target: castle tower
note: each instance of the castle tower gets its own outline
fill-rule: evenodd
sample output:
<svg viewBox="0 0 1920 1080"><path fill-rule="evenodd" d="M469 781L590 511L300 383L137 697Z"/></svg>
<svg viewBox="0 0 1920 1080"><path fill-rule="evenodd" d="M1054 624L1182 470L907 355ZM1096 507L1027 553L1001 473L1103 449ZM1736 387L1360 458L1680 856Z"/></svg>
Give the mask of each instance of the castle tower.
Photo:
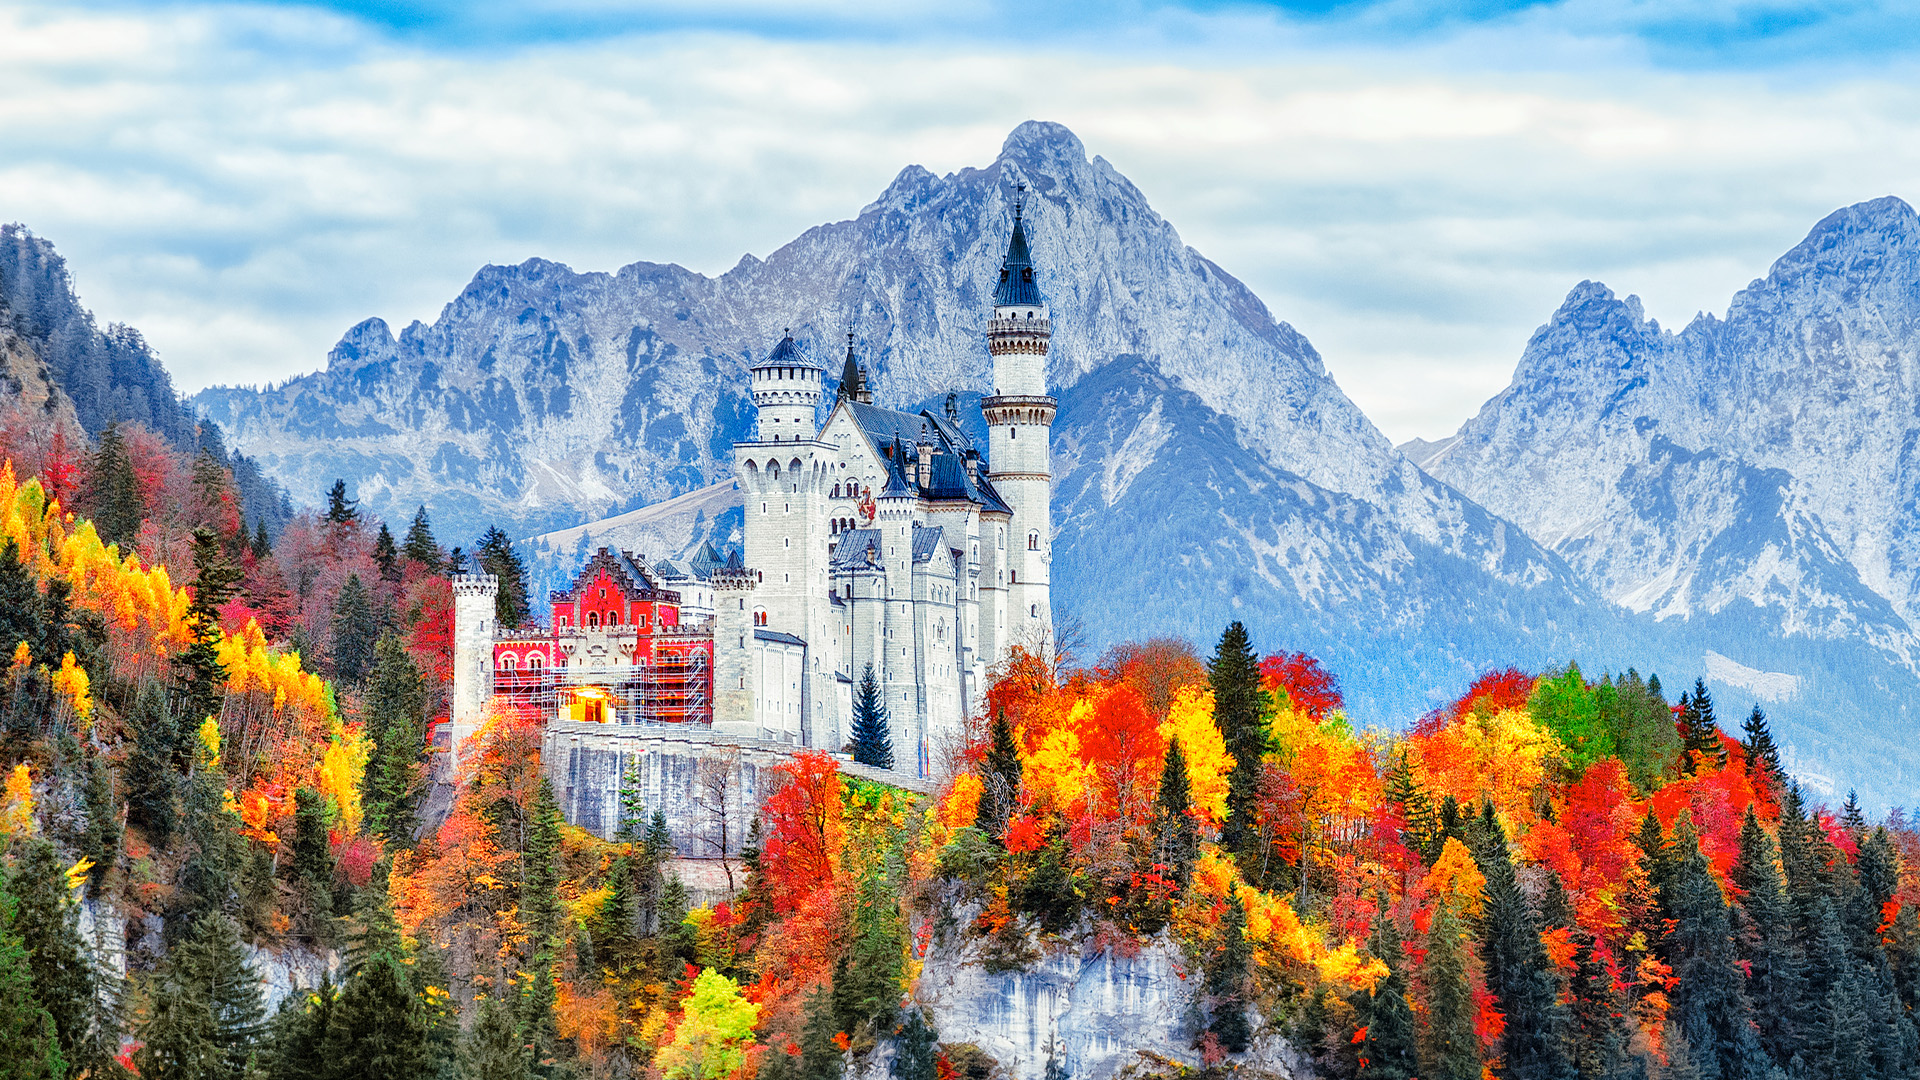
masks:
<svg viewBox="0 0 1920 1080"><path fill-rule="evenodd" d="M454 601L453 687L450 715L451 751L456 761L462 741L475 733L483 720L494 689L493 650L498 589L498 577L485 574L461 574L450 579Z"/></svg>
<svg viewBox="0 0 1920 1080"><path fill-rule="evenodd" d="M754 712L755 676L753 625L755 574L742 566L737 554L726 566L713 569L710 577L715 599L715 646L713 728L715 732L739 736L756 736L760 734Z"/></svg>
<svg viewBox="0 0 1920 1080"><path fill-rule="evenodd" d="M760 442L812 441L816 433L815 424L816 411L824 393L822 368L799 349L789 332L766 359L751 369L751 389L758 414Z"/></svg>
<svg viewBox="0 0 1920 1080"><path fill-rule="evenodd" d="M996 642L1002 655L1009 644L1050 647L1051 625L1050 597L1051 513L1050 430L1058 403L1046 390L1046 370L1050 341L1050 314L1037 285L1023 218L1023 204L1016 205L1013 233L996 288L987 339L994 366L994 393L980 402L989 430L990 480L1012 512L1001 569L1006 574L1007 630Z"/></svg>

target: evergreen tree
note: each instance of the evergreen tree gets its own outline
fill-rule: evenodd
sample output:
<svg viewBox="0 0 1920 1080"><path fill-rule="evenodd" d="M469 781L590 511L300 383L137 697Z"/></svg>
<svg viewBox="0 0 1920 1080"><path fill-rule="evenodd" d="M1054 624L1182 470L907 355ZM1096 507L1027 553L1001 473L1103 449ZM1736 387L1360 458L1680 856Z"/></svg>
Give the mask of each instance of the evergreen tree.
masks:
<svg viewBox="0 0 1920 1080"><path fill-rule="evenodd" d="M977 820L978 827L990 837L1000 840L1018 804L1022 781L1022 764L1014 730L1003 708L997 711L990 732L990 742L981 770L983 793Z"/></svg>
<svg viewBox="0 0 1920 1080"><path fill-rule="evenodd" d="M1791 1060L1801 1044L1796 1018L1801 1014L1804 962L1795 939L1793 911L1777 861L1776 843L1761 826L1750 805L1742 823L1739 855L1732 869L1732 880L1741 892L1735 922L1737 957L1746 965L1749 973L1747 982L1758 1038L1771 1060L1783 1066Z"/></svg>
<svg viewBox="0 0 1920 1080"><path fill-rule="evenodd" d="M265 517L260 517L256 523L256 528L250 544L251 553L255 559L263 559L272 555L272 544L268 532Z"/></svg>
<svg viewBox="0 0 1920 1080"><path fill-rule="evenodd" d="M48 657L42 645L45 627L42 615L42 598L35 576L22 558L20 546L14 538L8 536L0 547L0 647L10 657L17 644L27 644L36 661L58 663L59 657Z"/></svg>
<svg viewBox="0 0 1920 1080"><path fill-rule="evenodd" d="M1673 927L1661 944L1662 959L1672 968L1676 983L1670 996L1671 1016L1688 1042L1691 1057L1702 1070L1714 1070L1730 1080L1763 1076L1767 1064L1750 1020L1751 1009L1734 953L1732 927L1727 905L1690 824L1684 816L1675 828L1669 875L1661 887L1661 903Z"/></svg>
<svg viewBox="0 0 1920 1080"><path fill-rule="evenodd" d="M1406 846L1430 866L1445 844L1439 816L1430 798L1413 776L1408 753L1404 746L1396 757L1384 787L1384 795L1399 810Z"/></svg>
<svg viewBox="0 0 1920 1080"><path fill-rule="evenodd" d="M1789 898L1794 905L1797 925L1804 930L1812 925L1812 910L1815 898L1827 894L1826 869L1827 863L1822 849L1828 842L1805 811L1802 795L1797 783L1790 783L1781 804L1777 828L1781 862Z"/></svg>
<svg viewBox="0 0 1920 1080"><path fill-rule="evenodd" d="M938 1080L938 1047L936 1033L920 1008L914 1007L907 1010L898 1034L897 1051L890 1070L892 1080Z"/></svg>
<svg viewBox="0 0 1920 1080"><path fill-rule="evenodd" d="M855 692L851 728L853 757L856 762L881 769L891 769L894 763L889 716L873 667L870 662L865 668Z"/></svg>
<svg viewBox="0 0 1920 1080"><path fill-rule="evenodd" d="M856 892L848 943L833 982L833 1004L840 1029L852 1033L869 1024L880 1032L890 1030L901 999L902 957L905 951L899 897L906 873L897 857L889 856L878 871L863 875Z"/></svg>
<svg viewBox="0 0 1920 1080"><path fill-rule="evenodd" d="M1161 781L1156 798L1155 826L1156 862L1165 867L1167 875L1180 890L1187 887L1198 852L1197 826L1192 813L1190 779L1183 751L1177 737L1169 740Z"/></svg>
<svg viewBox="0 0 1920 1080"><path fill-rule="evenodd" d="M677 875L666 877L655 907L656 947L661 981L666 982L679 979L689 966L698 960L698 940L694 929L686 924L689 904L685 886Z"/></svg>
<svg viewBox="0 0 1920 1080"><path fill-rule="evenodd" d="M1572 1080L1574 1073L1562 1050L1568 1018L1557 999L1557 982L1541 941L1539 923L1518 883L1503 829L1488 805L1477 830L1474 855L1486 882L1481 925L1481 946L1487 989L1499 999L1506 1021L1500 1041L1501 1076L1527 1080Z"/></svg>
<svg viewBox="0 0 1920 1080"><path fill-rule="evenodd" d="M503 1003L501 995L489 995L481 1004L478 1017L462 1047L460 1073L461 1080L529 1080L530 1074L528 1058L511 1012Z"/></svg>
<svg viewBox="0 0 1920 1080"><path fill-rule="evenodd" d="M1866 834L1866 823L1863 812L1858 800L1856 791L1850 789L1847 801L1843 804L1841 819L1843 825L1857 842Z"/></svg>
<svg viewBox="0 0 1920 1080"><path fill-rule="evenodd" d="M329 821L324 796L313 788L302 787L295 790L294 831L290 871L296 890L306 901L310 932L322 936L332 912L332 884L334 876L329 834Z"/></svg>
<svg viewBox="0 0 1920 1080"><path fill-rule="evenodd" d="M146 683L137 692L132 719L134 742L126 767L128 821L143 829L152 843L163 848L170 841L177 822L176 803L180 777L173 763L180 741L178 725L162 691L154 683Z"/></svg>
<svg viewBox="0 0 1920 1080"><path fill-rule="evenodd" d="M479 571L498 578L498 591L496 597L496 616L501 626L510 628L522 625L528 617L528 574L524 562L506 533L496 526L492 526L483 534L476 556Z"/></svg>
<svg viewBox="0 0 1920 1080"><path fill-rule="evenodd" d="M184 922L197 923L205 915L226 910L234 893L236 877L244 852L238 830L240 823L236 814L226 809L226 777L212 748L202 737L196 737L194 764L183 802L182 823L191 848L181 874Z"/></svg>
<svg viewBox="0 0 1920 1080"><path fill-rule="evenodd" d="M1252 1035L1247 1013L1251 960L1251 949L1245 937L1246 921L1244 908L1236 897L1229 896L1219 927L1220 942L1207 958L1204 987L1208 1014L1207 1031L1216 1037L1221 1047L1231 1053L1241 1053L1248 1047Z"/></svg>
<svg viewBox="0 0 1920 1080"><path fill-rule="evenodd" d="M139 485L125 442L117 424L110 424L101 434L90 468L90 500L93 524L102 542L120 545L123 552L129 548L137 535L145 516Z"/></svg>
<svg viewBox="0 0 1920 1080"><path fill-rule="evenodd" d="M399 582L400 576L399 550L387 525L383 520L376 536L373 551L374 561L379 568L382 579L391 582Z"/></svg>
<svg viewBox="0 0 1920 1080"><path fill-rule="evenodd" d="M405 974L394 957L383 953L374 956L342 991L323 1044L328 1080L415 1080L426 1075L428 1031Z"/></svg>
<svg viewBox="0 0 1920 1080"><path fill-rule="evenodd" d="M374 831L400 840L411 833L419 791L419 764L425 754L426 682L398 636L388 633L376 643L373 665L368 677L362 708L366 729L374 741L373 758L365 775L367 822Z"/></svg>
<svg viewBox="0 0 1920 1080"><path fill-rule="evenodd" d="M417 510L401 546L401 552L405 558L420 563L428 572L437 573L441 570L444 560L444 555L431 530L426 509L422 504Z"/></svg>
<svg viewBox="0 0 1920 1080"><path fill-rule="evenodd" d="M358 683L372 666L379 628L369 592L357 573L350 574L335 600L332 615L332 663L335 676L343 683Z"/></svg>
<svg viewBox="0 0 1920 1080"><path fill-rule="evenodd" d="M113 772L105 753L87 749L86 754L86 775L83 797L86 814L86 825L80 841L80 854L93 864L87 875L89 895L97 895L106 877L117 859L122 838L122 825L115 793Z"/></svg>
<svg viewBox="0 0 1920 1080"><path fill-rule="evenodd" d="M1615 685L1618 714L1616 738L1617 751L1636 789L1644 794L1661 785L1678 767L1682 754L1682 743L1670 709L1662 696L1657 675L1643 682L1636 670L1630 669Z"/></svg>
<svg viewBox="0 0 1920 1080"><path fill-rule="evenodd" d="M1723 766L1726 761L1726 752L1715 716L1713 702L1703 679L1697 679L1691 695L1683 694L1681 721L1684 748L1688 753L1687 772L1693 771L1694 753L1704 755L1706 759Z"/></svg>
<svg viewBox="0 0 1920 1080"><path fill-rule="evenodd" d="M1764 713L1756 703L1742 726L1745 737L1742 741L1748 774L1765 790L1774 790L1783 773L1778 747L1771 736L1770 727Z"/></svg>
<svg viewBox="0 0 1920 1080"><path fill-rule="evenodd" d="M145 1046L134 1056L143 1080L242 1080L262 1029L263 1010L258 980L250 968L234 922L220 914L200 917L189 938L170 950L154 981L151 1012L137 1034Z"/></svg>
<svg viewBox="0 0 1920 1080"><path fill-rule="evenodd" d="M357 507L357 500L348 499L346 485L344 479L336 479L327 496L328 505L325 518L328 523L337 526L349 525L360 521L360 513Z"/></svg>
<svg viewBox="0 0 1920 1080"><path fill-rule="evenodd" d="M448 555L445 565L447 574L456 577L471 572L471 559L461 546L456 545Z"/></svg>
<svg viewBox="0 0 1920 1080"><path fill-rule="evenodd" d="M521 919L528 936L529 957L527 968L532 977L526 985L522 1002L522 1033L532 1048L532 1060L538 1072L546 1072L540 1065L553 1057L558 1039L554 1010L557 994L556 972L562 941L558 889L561 878L559 862L561 815L549 780L542 776L531 811L525 851L522 858Z"/></svg>
<svg viewBox="0 0 1920 1080"><path fill-rule="evenodd" d="M0 1077L24 1080L59 1080L67 1074L68 1063L62 1052L57 1019L44 1005L35 985L33 960L22 939L14 895L0 883Z"/></svg>
<svg viewBox="0 0 1920 1080"><path fill-rule="evenodd" d="M215 532L202 526L193 529L192 551L195 577L187 622L193 633L193 639L172 661L176 678L177 711L184 721L197 729L199 719L219 713L227 673L216 652L221 636L219 608L232 598L242 573L230 561Z"/></svg>
<svg viewBox="0 0 1920 1080"><path fill-rule="evenodd" d="M36 999L53 1018L63 1059L75 1070L100 1070L111 1058L111 1049L96 1019L98 1012L98 984L86 944L79 931L76 913L67 896L65 869L56 855L53 845L42 837L27 840L11 878L10 890L17 901L11 928L26 949Z"/></svg>
<svg viewBox="0 0 1920 1080"><path fill-rule="evenodd" d="M835 1043L834 1036L839 1033L829 987L821 986L810 993L804 1003L804 1024L800 1041L801 1057L798 1080L839 1080L843 1070L844 1054Z"/></svg>
<svg viewBox="0 0 1920 1080"><path fill-rule="evenodd" d="M1571 1043L1568 1055L1577 1075L1586 1080L1627 1080L1630 1059L1627 1051L1633 1031L1596 937L1575 927L1571 939L1575 946L1574 969L1568 981Z"/></svg>
<svg viewBox="0 0 1920 1080"><path fill-rule="evenodd" d="M325 1048L328 1033L339 996L328 975L323 973L320 987L309 995L297 990L285 999L271 1022L268 1058L270 1080L319 1080L327 1075L329 1066Z"/></svg>
<svg viewBox="0 0 1920 1080"><path fill-rule="evenodd" d="M1408 999L1407 959L1397 927L1390 916L1383 915L1377 919L1369 947L1373 955L1387 966L1388 974L1368 993L1358 994L1364 1036L1360 1044L1361 1064L1357 1074L1358 1080L1410 1080L1418 1073L1415 1021Z"/></svg>
<svg viewBox="0 0 1920 1080"><path fill-rule="evenodd" d="M1262 777L1262 755L1267 747L1264 715L1270 701L1261 683L1257 661L1244 626L1236 620L1224 632L1209 665L1209 679L1215 698L1215 719L1236 765L1229 776L1227 815L1221 838L1221 846L1241 857L1243 867L1257 867L1257 836L1253 823Z"/></svg>
<svg viewBox="0 0 1920 1080"><path fill-rule="evenodd" d="M1436 1080L1479 1080L1481 1073L1479 1042L1475 1029L1476 1006L1468 976L1468 956L1465 930L1450 906L1441 904L1434 914L1427 933L1427 953L1422 972L1428 996L1422 1043L1422 1058L1427 1075Z"/></svg>

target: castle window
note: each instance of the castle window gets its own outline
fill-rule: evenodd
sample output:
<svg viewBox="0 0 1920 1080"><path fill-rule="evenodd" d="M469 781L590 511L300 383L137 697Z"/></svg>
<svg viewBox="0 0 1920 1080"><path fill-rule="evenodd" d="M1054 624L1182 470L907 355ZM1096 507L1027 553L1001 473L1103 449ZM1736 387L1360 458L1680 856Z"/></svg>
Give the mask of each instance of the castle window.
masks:
<svg viewBox="0 0 1920 1080"><path fill-rule="evenodd" d="M1017 584L1017 571L1009 570L1009 584Z"/></svg>
<svg viewBox="0 0 1920 1080"><path fill-rule="evenodd" d="M501 670L508 672L514 671L516 667L516 658L510 654L501 656L500 665Z"/></svg>
<svg viewBox="0 0 1920 1080"><path fill-rule="evenodd" d="M570 627L570 616L562 615L559 620L560 627Z"/></svg>
<svg viewBox="0 0 1920 1080"><path fill-rule="evenodd" d="M1032 604L1030 607L1030 617L1037 618L1038 614L1037 609L1037 604Z"/></svg>
<svg viewBox="0 0 1920 1080"><path fill-rule="evenodd" d="M527 659L529 670L538 670L543 666L541 657L537 654L531 654Z"/></svg>
<svg viewBox="0 0 1920 1080"><path fill-rule="evenodd" d="M1028 550L1033 551L1039 550L1038 537L1037 531L1030 531L1028 535Z"/></svg>
<svg viewBox="0 0 1920 1080"><path fill-rule="evenodd" d="M587 625L589 628L596 629L599 627L599 616L597 612L589 612L587 618Z"/></svg>
<svg viewBox="0 0 1920 1080"><path fill-rule="evenodd" d="M621 616L617 611L607 613L607 626L616 626L620 625L622 621Z"/></svg>

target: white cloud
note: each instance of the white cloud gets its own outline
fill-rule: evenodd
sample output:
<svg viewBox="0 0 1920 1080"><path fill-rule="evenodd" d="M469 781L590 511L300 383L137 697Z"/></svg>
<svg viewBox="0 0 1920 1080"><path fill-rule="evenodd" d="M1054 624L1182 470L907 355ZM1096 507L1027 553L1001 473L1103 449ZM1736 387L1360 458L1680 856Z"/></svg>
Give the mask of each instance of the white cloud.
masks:
<svg viewBox="0 0 1920 1080"><path fill-rule="evenodd" d="M1136 182L1189 242L1244 280L1318 346L1339 381L1393 439L1445 434L1503 385L1527 336L1582 277L1636 293L1669 326L1725 301L1833 207L1886 193L1914 195L1920 93L1898 73L1811 84L1732 72L1660 73L1608 39L1574 39L1532 17L1460 33L1449 46L1301 48L1264 22L1264 49L1050 47L1044 40L770 41L739 34L673 34L456 52L397 44L353 22L300 9L177 7L148 13L0 6L0 219L24 221L60 246L97 315L142 327L184 387L275 379L318 366L340 332L360 318L431 319L481 264L544 256L593 270L646 258L719 273L748 251L762 255L816 222L851 216L909 162L942 172L990 161L1008 129L1028 117L1062 121ZM1475 68L1475 55L1540 56L1587 55L1568 70ZM1179 18L1216 36L1247 18Z"/></svg>

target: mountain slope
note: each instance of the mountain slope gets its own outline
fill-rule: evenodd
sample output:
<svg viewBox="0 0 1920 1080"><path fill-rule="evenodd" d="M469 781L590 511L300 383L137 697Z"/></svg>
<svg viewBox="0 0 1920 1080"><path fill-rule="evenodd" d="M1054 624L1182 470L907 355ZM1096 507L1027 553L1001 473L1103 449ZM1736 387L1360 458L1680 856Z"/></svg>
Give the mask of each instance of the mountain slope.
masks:
<svg viewBox="0 0 1920 1080"><path fill-rule="evenodd" d="M1732 300L1725 320L1703 314L1676 335L1645 319L1638 300L1583 281L1530 341L1510 385L1447 441L1404 448L1429 471L1558 552L1609 600L1668 622L1718 628L1719 651L1742 664L1795 676L1777 652L1786 642L1859 712L1881 714L1861 729L1891 734L1920 673L1920 642L1912 623L1920 608L1920 326L1920 216L1899 199L1885 198L1838 210Z"/></svg>

